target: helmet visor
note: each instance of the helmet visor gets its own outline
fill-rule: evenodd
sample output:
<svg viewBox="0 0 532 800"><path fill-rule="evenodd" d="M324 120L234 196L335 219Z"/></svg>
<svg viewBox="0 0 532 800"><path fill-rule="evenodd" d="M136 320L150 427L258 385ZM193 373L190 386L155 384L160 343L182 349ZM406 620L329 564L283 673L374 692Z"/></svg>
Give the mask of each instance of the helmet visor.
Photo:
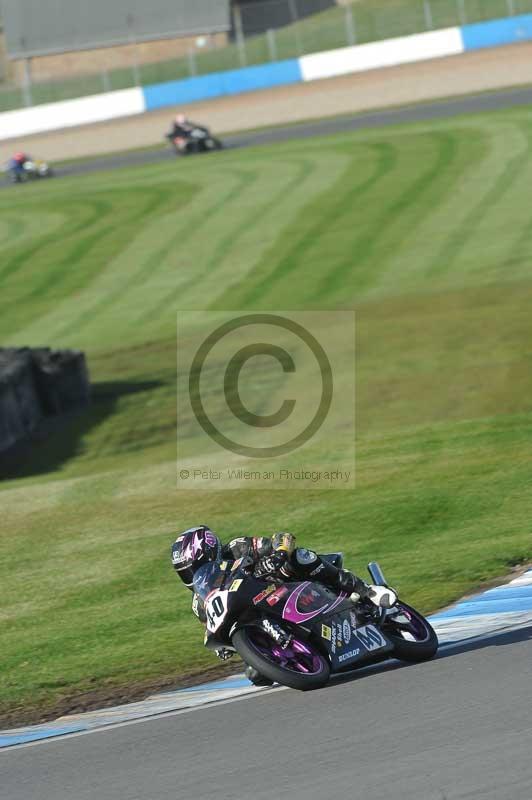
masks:
<svg viewBox="0 0 532 800"><path fill-rule="evenodd" d="M193 581L194 577L194 573L192 565L183 566L181 567L175 567L176 571L180 578L187 587L192 588Z"/></svg>

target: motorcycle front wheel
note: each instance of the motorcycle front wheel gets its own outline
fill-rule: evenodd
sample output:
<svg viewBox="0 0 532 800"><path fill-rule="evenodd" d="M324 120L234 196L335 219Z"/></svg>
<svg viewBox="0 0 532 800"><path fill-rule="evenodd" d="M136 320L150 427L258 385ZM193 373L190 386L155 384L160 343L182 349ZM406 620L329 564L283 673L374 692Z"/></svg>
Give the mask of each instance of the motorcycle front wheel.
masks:
<svg viewBox="0 0 532 800"><path fill-rule="evenodd" d="M236 631L232 638L233 645L242 659L260 673L273 681L291 688L304 691L323 687L329 681L330 667L325 657L310 644L294 637L286 648L282 648L259 627L255 625L249 625Z"/></svg>
<svg viewBox="0 0 532 800"><path fill-rule="evenodd" d="M383 627L383 631L394 644L394 650L391 655L396 658L408 662L419 662L431 659L436 654L438 647L438 637L430 624L417 610L400 601L398 606L402 614L408 622L395 626L392 619Z"/></svg>

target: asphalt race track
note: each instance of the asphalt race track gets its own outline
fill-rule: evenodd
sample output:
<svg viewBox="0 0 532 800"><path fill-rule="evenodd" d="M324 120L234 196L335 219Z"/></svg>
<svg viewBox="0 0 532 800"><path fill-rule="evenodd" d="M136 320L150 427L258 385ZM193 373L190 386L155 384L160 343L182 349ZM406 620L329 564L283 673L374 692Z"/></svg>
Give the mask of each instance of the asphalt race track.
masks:
<svg viewBox="0 0 532 800"><path fill-rule="evenodd" d="M460 98L427 103L399 108L359 114L349 117L337 117L287 126L244 133L223 137L224 145L229 148L252 146L377 127L447 118L464 114L501 110L521 105L532 105L532 88L525 88L470 95ZM54 170L57 175L80 175L95 171L175 160L176 157L169 146L160 150L146 151L132 151L123 154L92 158L89 160L62 166Z"/></svg>
<svg viewBox="0 0 532 800"><path fill-rule="evenodd" d="M395 661L336 682L312 694L277 688L245 698L100 731L14 748L0 753L0 799L7 800L171 800L176 798L254 800L321 798L360 798L366 800L526 800L532 797L532 718L529 699L532 674L532 627L444 650L438 658L425 664L402 666Z"/></svg>

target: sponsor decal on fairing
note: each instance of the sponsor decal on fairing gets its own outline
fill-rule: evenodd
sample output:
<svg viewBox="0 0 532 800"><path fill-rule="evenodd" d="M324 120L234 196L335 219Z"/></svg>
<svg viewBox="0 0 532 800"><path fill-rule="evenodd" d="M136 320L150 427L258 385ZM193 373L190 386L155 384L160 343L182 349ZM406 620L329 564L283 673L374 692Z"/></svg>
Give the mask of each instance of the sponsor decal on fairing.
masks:
<svg viewBox="0 0 532 800"><path fill-rule="evenodd" d="M356 649L351 650L338 656L338 660L339 662L343 662L360 654L360 648L356 648Z"/></svg>
<svg viewBox="0 0 532 800"><path fill-rule="evenodd" d="M277 589L274 593L267 597L266 601L271 607L281 600L283 596L287 594L289 590L286 586L282 586Z"/></svg>
<svg viewBox="0 0 532 800"><path fill-rule="evenodd" d="M345 619L342 626L343 638L347 647L348 646L351 639L351 627L349 621Z"/></svg>
<svg viewBox="0 0 532 800"><path fill-rule="evenodd" d="M378 630L373 625L368 625L358 629L356 633L357 637L368 651L372 651L380 648L386 645L386 640Z"/></svg>
<svg viewBox="0 0 532 800"><path fill-rule="evenodd" d="M330 626L323 624L321 626L321 635L322 637L330 642L332 641L332 630Z"/></svg>
<svg viewBox="0 0 532 800"><path fill-rule="evenodd" d="M253 604L256 605L266 598L270 594L275 591L276 587L272 584L266 588L261 592L253 598Z"/></svg>

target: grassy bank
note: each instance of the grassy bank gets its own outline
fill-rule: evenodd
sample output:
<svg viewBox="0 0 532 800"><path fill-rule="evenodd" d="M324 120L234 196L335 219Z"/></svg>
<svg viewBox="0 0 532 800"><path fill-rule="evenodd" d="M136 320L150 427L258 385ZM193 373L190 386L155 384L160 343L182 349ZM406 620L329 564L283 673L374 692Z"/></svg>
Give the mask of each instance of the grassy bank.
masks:
<svg viewBox="0 0 532 800"><path fill-rule="evenodd" d="M291 529L303 541L319 548L342 547L349 565L361 572L365 561L375 557L410 602L428 612L531 555L532 321L532 242L529 191L532 175L530 114L525 110L354 134L218 154L204 158L17 187L0 195L0 337L1 343L82 347L87 352L95 394L91 409L68 423L62 435L39 443L30 461L13 468L1 487L0 580L1 587L0 713L37 703L44 707L80 692L172 676L213 662L201 646L202 632L189 611L189 596L177 585L167 555L175 531L205 520L223 536ZM353 491L175 491L175 327L176 309L357 309L357 489Z"/></svg>

